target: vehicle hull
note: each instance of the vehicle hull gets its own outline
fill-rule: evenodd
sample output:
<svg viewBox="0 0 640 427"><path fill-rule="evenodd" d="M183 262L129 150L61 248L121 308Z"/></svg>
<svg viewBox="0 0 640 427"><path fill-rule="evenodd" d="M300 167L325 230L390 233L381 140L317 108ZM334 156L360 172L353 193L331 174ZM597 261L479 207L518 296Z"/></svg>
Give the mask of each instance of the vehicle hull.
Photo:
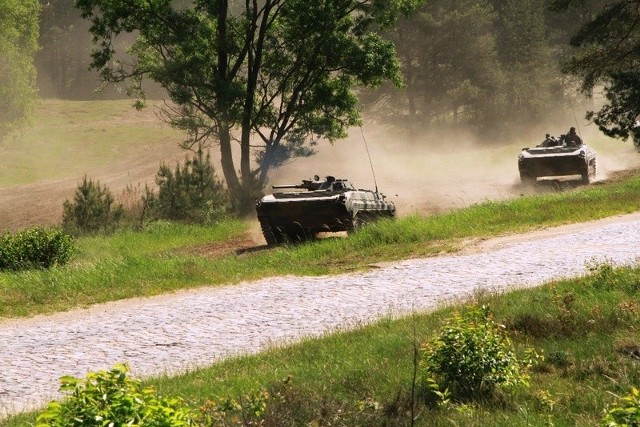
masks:
<svg viewBox="0 0 640 427"><path fill-rule="evenodd" d="M272 202L259 202L256 207L258 218L261 222L266 221L273 227L282 228L293 231L297 229L311 233L326 231L332 232L347 231L352 227L353 221L352 215L340 201L338 197L318 199L310 200L279 200Z"/></svg>
<svg viewBox="0 0 640 427"><path fill-rule="evenodd" d="M256 211L267 245L273 245L290 242L299 242L315 238L319 232L351 232L357 230L364 224L382 218L395 218L395 205L378 192L367 190L357 190L344 180L332 180L324 181L303 181L303 185L294 185L274 186L275 188L295 191L276 192L263 197L256 205Z"/></svg>
<svg viewBox="0 0 640 427"><path fill-rule="evenodd" d="M539 147L523 149L519 157L518 166L521 179L524 182L532 182L541 177L555 177L579 175L584 183L588 183L595 177L596 171L596 153L584 144L580 146Z"/></svg>

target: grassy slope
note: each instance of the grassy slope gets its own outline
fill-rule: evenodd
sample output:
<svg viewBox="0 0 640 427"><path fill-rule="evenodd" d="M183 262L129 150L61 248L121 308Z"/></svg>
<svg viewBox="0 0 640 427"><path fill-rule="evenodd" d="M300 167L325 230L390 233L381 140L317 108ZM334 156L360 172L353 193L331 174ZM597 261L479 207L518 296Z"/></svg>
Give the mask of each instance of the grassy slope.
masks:
<svg viewBox="0 0 640 427"><path fill-rule="evenodd" d="M524 197L504 202L489 202L431 217L412 216L393 222L380 222L348 238L332 238L306 244L240 254L228 250L202 256L202 249L228 245L225 240L242 238L249 223L233 221L212 228L163 224L154 225L144 232L122 231L107 237L87 237L79 239L77 256L70 265L48 271L34 271L14 273L0 273L0 317L13 317L64 310L78 306L132 297L153 295L178 289L209 285L218 285L278 275L307 275L330 274L367 268L370 263L431 255L459 248L461 240L531 230L547 226L591 220L635 211L640 204L640 178L636 177L619 182L604 184L569 192Z"/></svg>

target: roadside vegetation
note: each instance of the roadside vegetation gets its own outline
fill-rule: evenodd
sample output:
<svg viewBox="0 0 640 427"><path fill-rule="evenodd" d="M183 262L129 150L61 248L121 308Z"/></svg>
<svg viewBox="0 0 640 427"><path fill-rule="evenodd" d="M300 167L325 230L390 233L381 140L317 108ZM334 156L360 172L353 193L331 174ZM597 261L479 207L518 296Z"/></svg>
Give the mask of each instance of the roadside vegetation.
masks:
<svg viewBox="0 0 640 427"><path fill-rule="evenodd" d="M520 197L509 201L487 202L429 217L412 216L393 221L381 221L349 237L331 237L304 244L267 249L255 244L249 237L250 221L222 220L208 226L155 221L140 229L130 228L118 229L114 233L80 236L75 240L76 252L66 266L55 266L48 270L0 271L0 317L17 317L58 311L118 299L154 295L179 289L227 284L279 275L310 275L331 274L366 269L373 263L450 252L459 249L466 240L532 230L550 226L592 220L636 211L640 201L640 177L632 177L618 182L601 184L572 191Z"/></svg>

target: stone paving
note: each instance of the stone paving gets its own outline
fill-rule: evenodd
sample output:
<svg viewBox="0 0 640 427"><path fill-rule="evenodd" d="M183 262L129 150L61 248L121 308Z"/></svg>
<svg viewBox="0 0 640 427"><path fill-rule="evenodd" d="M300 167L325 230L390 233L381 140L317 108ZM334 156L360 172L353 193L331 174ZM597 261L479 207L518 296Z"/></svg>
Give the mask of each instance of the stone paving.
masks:
<svg viewBox="0 0 640 427"><path fill-rule="evenodd" d="M590 263L607 261L616 264L638 263L640 251L640 218L636 215L549 237L507 243L487 250L392 263L363 273L316 277L277 277L230 286L199 289L151 298L137 299L98 305L87 309L25 319L13 319L0 322L0 416L37 408L58 397L59 377L63 375L82 377L88 372L112 367L116 363L128 362L134 375L140 377L179 372L210 364L232 355L254 353L271 346L293 342L302 337L317 336L386 317L431 310L454 299L468 297L479 289L496 290L537 285L556 278L583 275Z"/></svg>

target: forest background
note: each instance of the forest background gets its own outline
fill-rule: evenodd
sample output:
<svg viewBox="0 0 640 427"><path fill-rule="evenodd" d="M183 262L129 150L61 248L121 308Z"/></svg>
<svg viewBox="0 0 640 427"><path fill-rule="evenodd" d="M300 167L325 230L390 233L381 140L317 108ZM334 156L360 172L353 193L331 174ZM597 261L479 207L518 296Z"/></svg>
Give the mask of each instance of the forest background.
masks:
<svg viewBox="0 0 640 427"><path fill-rule="evenodd" d="M561 73L559 63L570 54L569 40L581 26L590 20L606 1L579 2L563 12L551 11L546 0L430 0L410 17L401 19L396 26L385 34L396 46L401 63L406 87L399 91L391 86L360 93L360 98L366 110L376 112L376 116L411 135L424 132L425 126L435 132L464 129L488 142L503 141L544 122L557 118L559 112L570 119L574 111L589 109L594 101L580 95L578 82ZM108 87L100 91L97 72L88 70L92 45L88 22L82 19L72 0L41 0L39 43L41 47L36 54L37 85L40 97L76 100L109 99L127 97L126 93L116 87ZM164 96L159 88L149 88L146 93L152 98Z"/></svg>

